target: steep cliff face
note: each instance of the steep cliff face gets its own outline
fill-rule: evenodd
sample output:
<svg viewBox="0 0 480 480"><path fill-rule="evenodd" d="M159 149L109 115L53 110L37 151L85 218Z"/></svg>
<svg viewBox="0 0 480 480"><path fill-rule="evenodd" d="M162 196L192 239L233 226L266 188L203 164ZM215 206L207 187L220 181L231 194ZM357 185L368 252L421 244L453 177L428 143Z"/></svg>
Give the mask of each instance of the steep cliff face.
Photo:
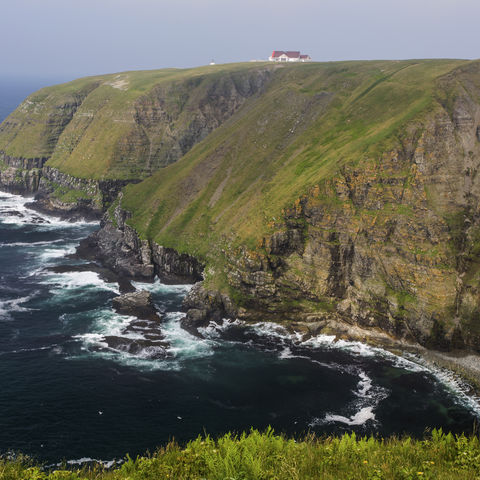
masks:
<svg viewBox="0 0 480 480"><path fill-rule="evenodd" d="M186 324L193 326L221 316L305 322L327 328L337 324L359 326L435 348L480 348L480 101L480 62L439 61L345 62L335 64L235 66L201 70L130 73L88 80L89 92L80 103L69 102L62 119L54 121L56 144L48 154L48 143L26 155L9 126L10 137L0 135L0 146L4 151L0 180L7 186L44 191L43 208L92 210L98 214L108 208L100 231L81 244L82 255L99 260L124 276L151 279L156 274L166 281L204 281L195 287L186 302L189 312ZM31 108L41 114L46 103Z"/></svg>
<svg viewBox="0 0 480 480"><path fill-rule="evenodd" d="M297 76L297 87L284 102L274 101L276 111L267 117L265 99L258 112L251 107L246 124L237 123L228 140L222 128L170 169L126 190L120 205L132 215L126 222L140 237L199 257L205 265L203 286L196 286L188 300L190 325L197 325L213 317L232 316L254 320L300 321L324 325L340 322L386 332L392 336L440 349L463 348L480 349L480 325L479 188L477 173L480 163L480 64L475 62L439 69L437 64L426 85L417 82L433 70L425 64L396 65L394 73L384 75L384 82L336 82L334 87L307 97L301 95L306 89ZM272 151L265 140L264 125L277 133ZM305 112L299 118L287 117L292 110ZM410 103L403 102L407 88L411 89ZM185 193L181 199L174 196L175 188ZM341 73L351 79L352 72ZM317 81L324 88L326 80Z"/></svg>
<svg viewBox="0 0 480 480"><path fill-rule="evenodd" d="M480 219L479 214L480 184L477 175L480 165L479 127L480 123L479 82L469 82L471 70L441 79L438 102L433 112L422 122L409 124L398 139L397 146L376 159L365 159L354 165L344 165L335 176L315 186L283 212L283 230L263 239L260 247L254 250L244 249L227 255L229 283L239 295L246 317L282 317L313 320L336 316L347 322L366 327L378 327L394 336L416 341L424 345L437 348L480 348L480 316L479 263ZM455 93L449 105L446 92Z"/></svg>
<svg viewBox="0 0 480 480"><path fill-rule="evenodd" d="M42 169L47 159L46 157L40 158L24 158L12 157L4 154L0 154L0 184L4 190L14 193L32 193L38 190L42 173Z"/></svg>

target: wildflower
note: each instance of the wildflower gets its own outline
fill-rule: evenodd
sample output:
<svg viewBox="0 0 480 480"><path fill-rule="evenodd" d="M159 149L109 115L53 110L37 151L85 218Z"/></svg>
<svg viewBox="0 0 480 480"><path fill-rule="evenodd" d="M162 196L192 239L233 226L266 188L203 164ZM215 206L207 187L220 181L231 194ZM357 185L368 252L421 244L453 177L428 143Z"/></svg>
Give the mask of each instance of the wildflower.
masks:
<svg viewBox="0 0 480 480"><path fill-rule="evenodd" d="M369 462L366 460L364 460L363 463L366 464Z"/></svg>
<svg viewBox="0 0 480 480"><path fill-rule="evenodd" d="M423 476L423 472L419 471L418 473L417 471L417 475L421 476L422 474Z"/></svg>

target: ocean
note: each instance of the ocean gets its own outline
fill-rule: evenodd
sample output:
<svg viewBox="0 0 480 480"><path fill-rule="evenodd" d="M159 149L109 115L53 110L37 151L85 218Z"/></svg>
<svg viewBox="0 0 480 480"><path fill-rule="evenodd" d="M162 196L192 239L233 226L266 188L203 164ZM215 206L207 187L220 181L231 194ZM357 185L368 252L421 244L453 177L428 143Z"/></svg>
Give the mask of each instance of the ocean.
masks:
<svg viewBox="0 0 480 480"><path fill-rule="evenodd" d="M162 319L157 323L142 322L114 312L111 300L119 294L118 285L104 280L73 254L80 240L100 227L97 223L81 222L71 223L38 213L28 208L29 199L0 191L0 454L18 451L53 465L64 460L74 465L93 459L110 462L150 451L174 438L181 443L208 432L211 436L271 426L278 432L300 436L306 433L333 434L354 431L362 435L423 435L426 430L435 427L454 432L471 432L480 415L480 402L467 394L468 386L449 372L430 368L415 356L399 357L381 349L322 335L308 339L287 332L280 326L266 323L246 324L239 321L212 322L201 331L203 338L195 337L181 328L182 302L191 285L163 285L158 279L153 283L134 283L137 288L150 290ZM67 271L73 265L84 265L83 271Z"/></svg>

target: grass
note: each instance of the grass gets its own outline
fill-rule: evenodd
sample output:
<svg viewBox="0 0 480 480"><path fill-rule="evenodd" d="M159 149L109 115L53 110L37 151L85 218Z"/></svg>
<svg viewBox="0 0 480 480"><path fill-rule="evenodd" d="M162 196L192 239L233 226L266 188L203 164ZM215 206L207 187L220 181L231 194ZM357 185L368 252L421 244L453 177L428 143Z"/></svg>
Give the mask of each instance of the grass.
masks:
<svg viewBox="0 0 480 480"><path fill-rule="evenodd" d="M79 190L67 188L68 187L59 186L53 191L53 196L58 200L64 203L75 203L81 200L87 200L90 198L87 192L83 190Z"/></svg>
<svg viewBox="0 0 480 480"><path fill-rule="evenodd" d="M425 440L415 440L408 437L384 439L369 437L358 437L353 433L338 437L317 438L311 435L300 441L289 439L269 429L263 433L253 430L247 434L236 435L228 434L216 440L206 436L190 442L183 448L173 442L153 454L133 459L127 456L124 464L111 470L106 470L99 466L77 470L60 469L55 471L45 471L22 456L15 460L0 460L0 479L5 480L175 480L199 479L218 480L340 480L411 480L418 479L441 480L478 480L480 473L480 443L477 436L455 436L435 430Z"/></svg>

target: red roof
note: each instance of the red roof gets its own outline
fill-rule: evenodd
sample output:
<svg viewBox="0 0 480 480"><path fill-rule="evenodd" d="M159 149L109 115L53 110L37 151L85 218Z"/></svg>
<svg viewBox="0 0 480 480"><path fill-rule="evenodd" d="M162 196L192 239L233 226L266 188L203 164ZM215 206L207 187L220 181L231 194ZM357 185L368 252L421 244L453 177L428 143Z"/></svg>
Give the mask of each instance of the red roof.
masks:
<svg viewBox="0 0 480 480"><path fill-rule="evenodd" d="M272 58L277 58L281 56L281 55L285 55L290 58L301 58L300 53L299 51L273 51L272 56Z"/></svg>
<svg viewBox="0 0 480 480"><path fill-rule="evenodd" d="M308 55L300 55L300 59L307 59L311 57Z"/></svg>

